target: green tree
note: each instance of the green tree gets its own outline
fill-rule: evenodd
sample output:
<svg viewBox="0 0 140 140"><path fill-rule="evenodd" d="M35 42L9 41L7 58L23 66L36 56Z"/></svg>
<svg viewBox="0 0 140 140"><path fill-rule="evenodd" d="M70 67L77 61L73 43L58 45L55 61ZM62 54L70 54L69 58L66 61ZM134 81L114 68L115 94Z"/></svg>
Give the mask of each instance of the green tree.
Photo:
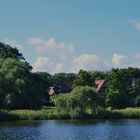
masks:
<svg viewBox="0 0 140 140"><path fill-rule="evenodd" d="M138 78L134 78L132 84L132 89L131 92L135 95L133 96L137 96L140 95L140 77Z"/></svg>
<svg viewBox="0 0 140 140"><path fill-rule="evenodd" d="M21 53L20 54L17 48L14 48L7 44L5 44L1 42L0 43L0 58L4 58L2 59L9 58L13 58L19 60L25 60L25 59Z"/></svg>
<svg viewBox="0 0 140 140"><path fill-rule="evenodd" d="M31 72L31 67L25 60L22 54L18 52L19 51L15 48L12 48L11 46L0 43L0 107L3 108L13 109L16 108L35 108L40 106L41 104L42 95L40 91L39 85L35 79Z"/></svg>
<svg viewBox="0 0 140 140"><path fill-rule="evenodd" d="M137 76L138 76L137 69L133 68L129 68L125 69L112 69L111 73L108 77L108 88L106 94L106 99L107 105L112 107L115 108L123 108L129 106L131 106L132 102L132 97L134 97L134 90L135 86L133 84L133 78Z"/></svg>
<svg viewBox="0 0 140 140"><path fill-rule="evenodd" d="M45 104L45 105L49 103L50 101L50 97L48 93L48 88L53 85L53 82L52 75L46 72L37 72L32 74L34 75L36 82L37 80L40 86L39 89L41 90L39 91L43 93L43 98L44 96L43 100L43 104Z"/></svg>
<svg viewBox="0 0 140 140"><path fill-rule="evenodd" d="M135 103L137 107L140 107L140 96L137 96L136 101Z"/></svg>
<svg viewBox="0 0 140 140"><path fill-rule="evenodd" d="M99 71L93 71L95 72L91 72L92 78L93 76L96 80L105 79L106 79L107 75L107 73Z"/></svg>
<svg viewBox="0 0 140 140"><path fill-rule="evenodd" d="M58 73L54 74L52 78L53 78L53 84L56 85L62 84L66 82L73 81L75 79L76 75L72 73Z"/></svg>
<svg viewBox="0 0 140 140"><path fill-rule="evenodd" d="M94 88L95 84L95 80L91 73L83 70L80 70L76 77L76 78L73 83L73 87L80 86L93 86Z"/></svg>
<svg viewBox="0 0 140 140"><path fill-rule="evenodd" d="M21 105L22 107L22 102L26 96L26 86L28 82L30 71L30 70L27 64L25 63L12 58L8 58L0 62L0 72L2 76L2 78L0 82L1 83L0 88L0 94L4 95L2 96L1 97L1 101L2 107L11 108L15 108L17 106L18 109Z"/></svg>
<svg viewBox="0 0 140 140"><path fill-rule="evenodd" d="M87 86L86 87L82 86L77 86L79 87L75 87L71 93L67 94L61 94L55 97L55 104L58 109L59 112L66 112L70 113L71 116L74 117L73 114L73 112L75 116L79 118L84 117L85 114L89 114L91 113L95 114L100 110L98 109L102 106L101 97L100 99L95 89Z"/></svg>
<svg viewBox="0 0 140 140"><path fill-rule="evenodd" d="M63 92L63 93L66 92L70 92L72 89L72 85L74 80L76 76L74 73L57 73L55 74L54 74L52 78L53 80L53 84L55 88L55 91L57 94Z"/></svg>
<svg viewBox="0 0 140 140"><path fill-rule="evenodd" d="M66 73L57 73L53 75L53 83L56 85L63 83L66 81L66 77L67 77Z"/></svg>

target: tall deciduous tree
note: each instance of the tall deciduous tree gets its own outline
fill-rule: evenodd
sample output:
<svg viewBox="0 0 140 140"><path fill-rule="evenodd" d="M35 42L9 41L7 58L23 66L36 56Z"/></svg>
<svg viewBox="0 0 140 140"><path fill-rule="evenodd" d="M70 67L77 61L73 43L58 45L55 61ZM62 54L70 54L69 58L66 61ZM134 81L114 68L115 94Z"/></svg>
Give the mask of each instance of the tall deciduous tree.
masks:
<svg viewBox="0 0 140 140"><path fill-rule="evenodd" d="M34 75L36 81L38 81L38 83L40 86L40 92L44 93L43 94L43 104L48 104L50 101L50 97L48 93L48 91L49 87L53 85L53 82L52 75L46 72L37 72L32 74Z"/></svg>
<svg viewBox="0 0 140 140"><path fill-rule="evenodd" d="M95 71L91 72L92 78L93 76L96 80L105 79L106 79L107 75L107 73L99 71Z"/></svg>
<svg viewBox="0 0 140 140"><path fill-rule="evenodd" d="M39 85L35 79L31 72L31 67L25 60L23 56L16 48L12 48L11 46L0 43L0 107L3 108L7 108L11 109L18 108L35 108L40 106L41 104L42 94L41 94Z"/></svg>
<svg viewBox="0 0 140 140"><path fill-rule="evenodd" d="M95 86L95 80L91 73L83 70L80 70L76 77L76 78L73 83L73 87L80 86Z"/></svg>
<svg viewBox="0 0 140 140"><path fill-rule="evenodd" d="M112 71L108 78L108 89L106 93L106 99L107 105L112 107L115 108L121 108L129 106L132 104L132 98L134 98L136 94L137 95L140 90L139 82L140 74L140 70L136 68L129 68L125 69L112 69Z"/></svg>

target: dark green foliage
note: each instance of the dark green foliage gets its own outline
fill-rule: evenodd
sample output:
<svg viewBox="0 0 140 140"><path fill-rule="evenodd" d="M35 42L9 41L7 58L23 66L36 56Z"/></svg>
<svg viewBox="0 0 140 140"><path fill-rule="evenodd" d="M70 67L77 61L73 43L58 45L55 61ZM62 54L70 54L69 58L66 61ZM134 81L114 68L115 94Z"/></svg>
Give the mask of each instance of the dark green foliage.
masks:
<svg viewBox="0 0 140 140"><path fill-rule="evenodd" d="M43 97L43 104L45 105L49 104L50 100L50 96L48 94L48 88L53 85L53 81L52 83L53 80L52 75L46 72L35 72L37 73L33 73L33 75L36 82L37 80L37 83L39 87L40 93L42 93Z"/></svg>
<svg viewBox="0 0 140 140"><path fill-rule="evenodd" d="M62 94L55 98L55 102L57 107L61 110L61 117L68 117L69 114L73 118L77 118L80 114L80 116L92 113L97 112L101 106L104 106L104 101L108 107L115 108L123 108L136 105L136 106L140 106L140 69L136 68L113 69L109 72L101 72L95 71L95 72L80 70L78 74L68 73L59 73L52 75L46 72L40 72L32 73L31 71L32 67L26 61L21 53L17 49L3 43L0 43L0 108L5 109L9 109L34 108L38 108L42 106L42 104L48 105L49 101L48 89L51 85L56 87L54 89L59 89L58 93L62 92L71 91L73 86L73 91L69 94L64 95ZM96 91L90 87L95 87L95 79L106 79L107 83L107 88L105 98L98 98ZM57 94L57 90L55 91Z"/></svg>
<svg viewBox="0 0 140 140"><path fill-rule="evenodd" d="M6 59L1 61L0 66L0 71L1 79L0 84L1 82L0 89L0 94L2 94L1 99L1 104L2 108L15 108L18 103L18 106L16 107L20 107L22 103L20 100L23 97L19 97L21 96L26 93L25 92L24 90L26 86L27 76L29 72L28 67L25 63L12 58L8 58Z"/></svg>
<svg viewBox="0 0 140 140"><path fill-rule="evenodd" d="M53 84L55 91L56 94L70 92L72 90L72 86L74 79L75 81L76 74L70 73L56 73L58 74L54 74L52 78L53 80Z"/></svg>
<svg viewBox="0 0 140 140"><path fill-rule="evenodd" d="M83 71L85 70L80 70L76 77L76 78L73 83L73 87L80 86L93 86L94 88L95 84L95 80L91 73L92 72Z"/></svg>
<svg viewBox="0 0 140 140"><path fill-rule="evenodd" d="M96 78L95 79L95 80L106 79L107 75L107 73L99 71L93 71L95 72L91 72L92 77Z"/></svg>
<svg viewBox="0 0 140 140"><path fill-rule="evenodd" d="M43 82L43 86L44 86L48 88L49 87L53 84L52 81L53 80L52 75L46 72L37 72L33 74L36 75L38 78L39 79Z"/></svg>
<svg viewBox="0 0 140 140"><path fill-rule="evenodd" d="M140 96L137 96L136 101L136 106L139 107L140 107Z"/></svg>
<svg viewBox="0 0 140 140"><path fill-rule="evenodd" d="M129 68L125 69L112 69L111 73L108 77L108 88L106 94L106 99L107 105L112 107L115 108L122 108L130 106L133 104L132 101L132 100L135 96L139 94L140 88L139 82L140 78L140 70L136 68Z"/></svg>
<svg viewBox="0 0 140 140"><path fill-rule="evenodd" d="M54 74L52 78L53 80L53 84L56 85L64 84L64 83L73 81L75 79L76 75L72 73L58 73Z"/></svg>
<svg viewBox="0 0 140 140"><path fill-rule="evenodd" d="M41 94L39 85L35 79L31 72L31 67L27 62L23 61L24 59L23 55L18 52L18 50L2 43L0 43L0 108L14 109L17 108L35 108L40 106L41 105L42 93Z"/></svg>
<svg viewBox="0 0 140 140"><path fill-rule="evenodd" d="M131 84L128 84L128 75L124 75L127 73L122 69L122 70L117 69L113 69L111 75L109 77L108 84L108 88L106 96L106 101L108 106L110 106L114 108L121 108L125 107L129 105L129 100L127 98L131 97L130 96L128 89L128 86Z"/></svg>
<svg viewBox="0 0 140 140"><path fill-rule="evenodd" d="M21 61L12 58L8 58L0 62L0 96L0 103L2 108L7 108L11 109L18 108L34 108L40 104L39 100L41 97L39 85L30 72L30 70L29 66L25 63Z"/></svg>
<svg viewBox="0 0 140 140"><path fill-rule="evenodd" d="M56 73L58 74L54 74L53 77L53 83L56 85L60 84L66 81L67 75L64 73Z"/></svg>
<svg viewBox="0 0 140 140"><path fill-rule="evenodd" d="M4 58L2 59L9 58L13 58L19 60L25 60L25 59L21 53L20 54L17 48L12 48L11 46L0 42L0 58Z"/></svg>
<svg viewBox="0 0 140 140"><path fill-rule="evenodd" d="M135 95L133 96L137 96L140 95L140 76L136 78L133 78L132 85L133 87L131 92Z"/></svg>

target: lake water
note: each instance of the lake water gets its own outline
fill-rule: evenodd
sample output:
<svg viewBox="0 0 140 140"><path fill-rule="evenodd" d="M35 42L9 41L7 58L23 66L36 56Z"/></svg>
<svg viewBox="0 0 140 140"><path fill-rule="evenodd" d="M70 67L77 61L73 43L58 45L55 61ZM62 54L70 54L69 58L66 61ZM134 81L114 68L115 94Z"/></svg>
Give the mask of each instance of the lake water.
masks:
<svg viewBox="0 0 140 140"><path fill-rule="evenodd" d="M79 120L71 121L65 120L61 121L53 120L50 120L46 121L23 121L4 123L0 123L0 140L140 140L140 120L125 120L105 121L98 120L96 121L91 120L85 121L87 120L77 121Z"/></svg>

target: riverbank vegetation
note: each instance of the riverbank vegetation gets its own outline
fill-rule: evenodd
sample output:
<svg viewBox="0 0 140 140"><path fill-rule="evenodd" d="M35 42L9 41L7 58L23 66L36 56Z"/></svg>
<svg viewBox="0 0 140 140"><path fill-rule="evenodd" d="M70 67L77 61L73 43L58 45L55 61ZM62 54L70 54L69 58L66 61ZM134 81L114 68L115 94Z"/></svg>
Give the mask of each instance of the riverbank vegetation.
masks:
<svg viewBox="0 0 140 140"><path fill-rule="evenodd" d="M83 118L80 118L74 115L78 112L75 112L74 114L71 112L58 112L56 108L57 107L45 107L45 108L38 110L26 110L28 109L22 110L4 110L0 111L0 121L9 121L26 120L42 120L59 119L140 119L140 108L134 108L116 109L112 110L108 109L99 112L95 114L92 114L89 112L84 115Z"/></svg>
<svg viewBox="0 0 140 140"><path fill-rule="evenodd" d="M30 64L26 61L24 57L19 51L19 50L3 43L0 43L0 120L17 120L40 119L83 119L87 118L92 119L94 118L99 119L109 119L132 118L140 118L140 99L140 68L133 68L113 69L108 72L90 71L80 70L77 74L73 73L60 73L52 74L45 72L32 72L32 68ZM106 79L107 85L104 93L100 94L97 90L97 86L95 81L100 79ZM53 85L55 89L55 94L50 97L48 93L48 88Z"/></svg>

